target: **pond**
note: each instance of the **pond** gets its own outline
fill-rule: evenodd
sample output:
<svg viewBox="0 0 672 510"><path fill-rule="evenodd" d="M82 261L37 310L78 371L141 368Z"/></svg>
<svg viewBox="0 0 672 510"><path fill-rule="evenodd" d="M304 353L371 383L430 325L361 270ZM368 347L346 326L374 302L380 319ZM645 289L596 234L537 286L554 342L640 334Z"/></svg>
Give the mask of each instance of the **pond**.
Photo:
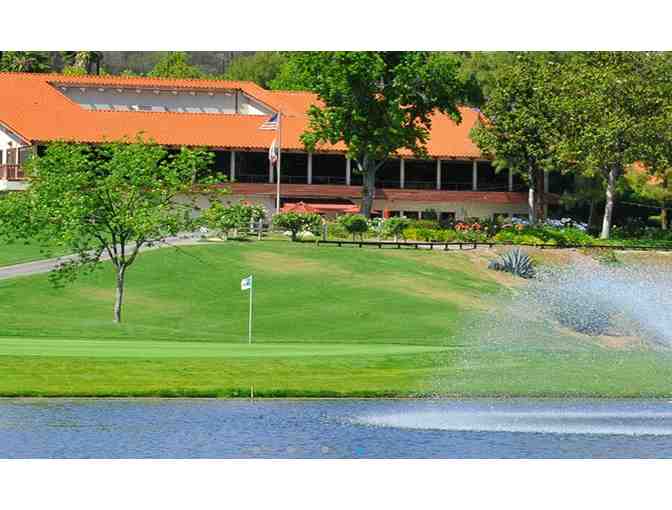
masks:
<svg viewBox="0 0 672 510"><path fill-rule="evenodd" d="M275 400L255 401L203 399L1 399L0 404L0 458L668 458L672 457L672 403L665 400L534 400L530 399L418 400Z"/></svg>

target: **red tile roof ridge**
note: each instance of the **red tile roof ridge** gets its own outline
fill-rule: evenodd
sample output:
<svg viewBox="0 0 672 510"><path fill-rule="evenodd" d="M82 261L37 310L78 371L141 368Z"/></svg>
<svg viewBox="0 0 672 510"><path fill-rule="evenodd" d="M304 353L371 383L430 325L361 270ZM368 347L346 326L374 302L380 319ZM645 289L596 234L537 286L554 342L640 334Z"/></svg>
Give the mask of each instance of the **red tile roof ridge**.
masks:
<svg viewBox="0 0 672 510"><path fill-rule="evenodd" d="M46 82L61 81L65 83L85 83L89 82L94 83L108 82L111 84L125 82L140 82L144 81L152 83L178 83L203 85L204 86L211 84L225 84L230 86L241 85L263 91L269 92L252 81L230 80L225 80L217 78L174 78L164 77L142 76L108 75L67 75L59 73L32 73L5 71L0 71L0 78L7 76L16 76L28 78Z"/></svg>

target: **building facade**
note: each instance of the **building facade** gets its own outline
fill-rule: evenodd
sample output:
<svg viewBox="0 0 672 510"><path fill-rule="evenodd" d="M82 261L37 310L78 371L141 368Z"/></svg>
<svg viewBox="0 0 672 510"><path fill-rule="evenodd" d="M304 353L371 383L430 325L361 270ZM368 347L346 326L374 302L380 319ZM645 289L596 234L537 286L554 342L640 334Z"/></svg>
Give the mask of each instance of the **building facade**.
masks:
<svg viewBox="0 0 672 510"><path fill-rule="evenodd" d="M308 125L307 111L311 104L320 104L316 96L305 92L268 91L252 83L209 80L186 80L109 76L67 76L52 74L0 73L0 190L11 191L24 189L28 184L23 175L22 165L38 147L55 140L95 143L143 136L169 148L185 146L206 147L215 153L213 171L227 176L231 201L245 200L263 205L272 213L275 209L277 175L268 158L268 149L277 133L258 129L266 118L276 112L282 113L282 166L280 174L280 200L283 207L298 203L313 204L336 214L356 210L360 203L362 178L346 155L342 144L320 146L312 153L306 152L299 138ZM469 132L478 119L478 112L469 108L461 108L462 121L459 125L445 115L435 114L427 147L428 159L419 159L404 151L384 163L377 176L374 210L380 215L418 217L431 210L444 218L491 217L495 215L527 215L527 186L511 172L497 172L469 138Z"/></svg>

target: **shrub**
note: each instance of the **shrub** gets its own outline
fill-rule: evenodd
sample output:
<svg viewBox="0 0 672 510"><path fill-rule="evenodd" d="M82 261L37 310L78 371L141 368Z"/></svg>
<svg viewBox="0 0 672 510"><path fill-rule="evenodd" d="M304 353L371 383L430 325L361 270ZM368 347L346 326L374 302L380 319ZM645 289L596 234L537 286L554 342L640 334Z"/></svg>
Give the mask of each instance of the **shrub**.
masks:
<svg viewBox="0 0 672 510"><path fill-rule="evenodd" d="M266 210L260 205L245 204L241 203L228 206L224 206L221 202L214 202L204 212L201 219L203 224L210 230L218 232L226 238L230 237L229 234L232 230L237 234L246 235L251 224L258 222L264 218L266 214Z"/></svg>
<svg viewBox="0 0 672 510"><path fill-rule="evenodd" d="M322 223L322 219L320 215L313 213L306 213L287 212L276 214L273 218L273 224L275 227L290 231L291 235L292 241L296 241L298 232L308 231L318 236L319 234L320 227Z"/></svg>
<svg viewBox="0 0 672 510"><path fill-rule="evenodd" d="M344 215L338 218L339 223L343 226L348 233L352 235L353 240L355 240L355 236L359 234L361 239L364 233L368 231L369 227L367 219L365 216L358 214L350 214Z"/></svg>
<svg viewBox="0 0 672 510"><path fill-rule="evenodd" d="M329 238L344 239L348 237L349 235L346 229L337 221L332 221L327 224L327 234Z"/></svg>
<svg viewBox="0 0 672 510"><path fill-rule="evenodd" d="M405 237L405 229L409 228L411 221L404 217L393 217L385 220L383 227L383 233L385 236L389 236L393 237L395 242L398 241L399 237Z"/></svg>

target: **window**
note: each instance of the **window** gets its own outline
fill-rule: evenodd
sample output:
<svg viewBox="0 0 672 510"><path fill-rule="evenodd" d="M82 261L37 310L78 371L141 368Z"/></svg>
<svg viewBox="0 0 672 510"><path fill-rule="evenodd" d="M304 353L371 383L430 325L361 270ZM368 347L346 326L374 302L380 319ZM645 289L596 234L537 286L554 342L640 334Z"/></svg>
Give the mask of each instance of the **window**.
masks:
<svg viewBox="0 0 672 510"><path fill-rule="evenodd" d="M440 222L451 222L455 220L455 212L441 212L439 218Z"/></svg>
<svg viewBox="0 0 672 510"><path fill-rule="evenodd" d="M141 105L132 105L131 108L135 111L156 112L162 112L166 111L164 107L163 106Z"/></svg>

